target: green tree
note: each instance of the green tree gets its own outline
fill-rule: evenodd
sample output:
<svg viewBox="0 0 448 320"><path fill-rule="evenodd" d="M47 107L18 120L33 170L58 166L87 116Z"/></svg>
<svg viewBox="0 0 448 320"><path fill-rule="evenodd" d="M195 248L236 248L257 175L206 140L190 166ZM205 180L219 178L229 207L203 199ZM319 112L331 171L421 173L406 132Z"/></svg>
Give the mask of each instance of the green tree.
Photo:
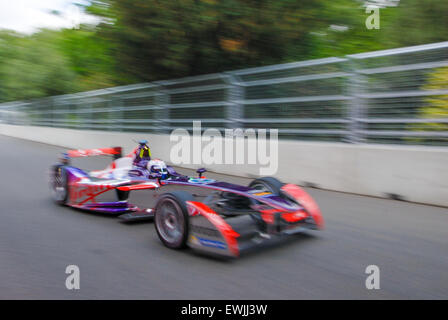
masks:
<svg viewBox="0 0 448 320"><path fill-rule="evenodd" d="M67 92L76 91L75 80L76 75L70 68L68 61L58 48L56 39L53 31L41 31L39 33L26 37L7 32L0 34L1 43L0 54L2 57L0 67L1 89L1 96L2 100L18 100L35 98L52 95L62 94Z"/></svg>
<svg viewBox="0 0 448 320"><path fill-rule="evenodd" d="M363 0L285 0L279 1L261 0L93 0L84 7L84 11L102 18L98 25L84 25L77 29L67 29L56 31L42 30L32 35L24 35L7 31L0 31L0 100L25 99L147 81L151 81L308 59L334 56L448 40L448 2L436 0L402 0L397 7L382 8L380 12L381 26L380 30L368 30L365 25L366 15Z"/></svg>
<svg viewBox="0 0 448 320"><path fill-rule="evenodd" d="M240 0L184 0L180 1L170 0L161 1L153 0L129 0L112 1L96 1L87 9L109 18L114 16L112 24L103 24L106 33L116 46L116 59L123 77L130 81L147 81L214 72L238 68L263 65L306 58L312 49L307 45L311 30L321 24L319 12L323 5L324 0L313 0L295 1L291 0L277 1L260 0L256 1Z"/></svg>
<svg viewBox="0 0 448 320"><path fill-rule="evenodd" d="M90 26L81 26L81 29L69 29L61 30L59 34L58 46L60 47L63 54L68 60L72 71L76 73L77 85L79 89L83 91L113 86L121 82L116 78L115 60L113 54L113 49L110 41L99 34L99 30Z"/></svg>

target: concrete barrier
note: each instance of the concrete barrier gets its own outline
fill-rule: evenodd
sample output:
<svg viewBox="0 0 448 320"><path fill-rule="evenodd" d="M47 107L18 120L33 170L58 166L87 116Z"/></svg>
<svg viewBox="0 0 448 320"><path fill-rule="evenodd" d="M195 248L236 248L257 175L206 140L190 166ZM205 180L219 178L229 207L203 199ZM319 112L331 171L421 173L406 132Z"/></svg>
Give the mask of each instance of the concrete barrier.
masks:
<svg viewBox="0 0 448 320"><path fill-rule="evenodd" d="M349 144L293 141L280 140L278 148L279 156L278 170L275 176L284 181L304 185L313 185L319 188L372 196L385 197L392 195L410 201L448 207L448 149L432 147L375 145L353 145ZM143 139L149 140L153 155L170 163L170 151L173 144L170 140L169 135L161 134L133 133L79 130L43 127L34 127L0 124L0 134L70 148L93 148L113 146L122 146L127 153L137 146L134 140ZM256 177L260 175L260 165L241 165L211 164L206 166L210 171L239 176ZM201 164L185 164L186 168L199 168Z"/></svg>

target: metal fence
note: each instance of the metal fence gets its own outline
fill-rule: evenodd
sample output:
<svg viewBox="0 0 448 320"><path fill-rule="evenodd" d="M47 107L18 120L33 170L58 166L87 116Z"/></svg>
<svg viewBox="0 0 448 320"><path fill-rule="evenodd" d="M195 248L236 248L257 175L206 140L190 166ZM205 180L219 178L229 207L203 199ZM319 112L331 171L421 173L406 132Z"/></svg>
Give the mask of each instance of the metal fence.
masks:
<svg viewBox="0 0 448 320"><path fill-rule="evenodd" d="M11 124L59 127L79 129L167 133L176 128L191 128L193 120L202 120L202 130L209 128L277 128L281 138L288 139L361 143L419 144L448 146L448 42L439 43L359 54L283 64L180 79L112 88L27 101L0 104L0 121Z"/></svg>

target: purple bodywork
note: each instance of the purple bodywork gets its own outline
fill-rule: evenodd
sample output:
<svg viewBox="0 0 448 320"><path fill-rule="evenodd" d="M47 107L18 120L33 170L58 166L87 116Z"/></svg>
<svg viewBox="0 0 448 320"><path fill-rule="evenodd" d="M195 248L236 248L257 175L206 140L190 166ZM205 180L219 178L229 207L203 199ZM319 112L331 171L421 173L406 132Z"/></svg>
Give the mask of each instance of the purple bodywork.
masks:
<svg viewBox="0 0 448 320"><path fill-rule="evenodd" d="M254 195L251 188L244 186L197 177L191 177L179 174L172 167L166 166L170 175L168 179L158 179L150 178L148 170L139 167L135 167L127 173L128 175L120 179L115 179L111 173L107 174L100 178L92 177L84 171L75 167L66 167L68 175L69 195L68 205L76 208L98 212L116 214L134 212L146 212L146 209L141 209L125 201L105 202L97 202L96 199L99 195L122 186L136 185L145 182L151 182L158 186L151 189L171 185L175 185L192 186L207 189L233 193L253 198L268 205L286 210L297 210L297 207L291 207L289 202L282 198L275 195L259 196Z"/></svg>
<svg viewBox="0 0 448 320"><path fill-rule="evenodd" d="M87 172L70 165L67 159L52 167L51 182L56 202L78 209L115 215L127 221L143 220L155 218L155 226L165 223L169 226L164 217L167 212L162 201L176 193L170 192L168 186L194 187L195 192L184 192L189 198L181 198L182 209L188 218L179 220L187 221L188 225L185 241L189 247L211 253L235 257L242 251L272 240L298 233L305 229L318 229L323 227L323 221L320 210L314 200L300 187L290 184L284 184L272 178L262 178L255 181L275 180L279 186L272 189L256 188L256 184L251 184L254 188L206 178L202 175L206 170L202 168L197 170L198 177L184 176L157 159L152 160L142 159L145 163L136 163L135 152L125 157L117 158L104 170ZM161 205L156 204L155 208L141 208L128 202L129 193L139 190L164 190L166 187L168 191L158 200ZM116 155L120 147L69 151L72 156ZM113 200L103 198L113 195ZM157 192L152 195L160 196Z"/></svg>

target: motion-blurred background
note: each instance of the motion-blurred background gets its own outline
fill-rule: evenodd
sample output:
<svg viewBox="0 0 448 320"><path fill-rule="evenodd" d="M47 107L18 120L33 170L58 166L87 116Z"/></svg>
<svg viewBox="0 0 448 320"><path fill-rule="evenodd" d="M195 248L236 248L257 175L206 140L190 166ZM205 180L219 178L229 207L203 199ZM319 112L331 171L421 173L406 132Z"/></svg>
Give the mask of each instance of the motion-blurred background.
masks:
<svg viewBox="0 0 448 320"><path fill-rule="evenodd" d="M279 128L281 138L306 140L385 143L415 145L447 145L448 41L447 2L432 0L388 0L366 1L355 0L257 1L235 0L216 1L212 0L155 1L151 0L93 1L50 0L37 2L23 0L12 3L2 2L0 16L0 102L23 101L0 105L2 121L9 123L63 127L67 128L151 132L168 132L177 127L191 127L192 118L204 121L203 127ZM112 87L107 90L72 96L62 95ZM199 75L209 75L187 81L175 79ZM399 48L391 51L377 51L392 48ZM367 28L374 22L377 28Z"/></svg>
<svg viewBox="0 0 448 320"><path fill-rule="evenodd" d="M278 299L361 298L370 299L421 298L446 299L448 291L446 244L448 237L448 0L433 0L126 0L82 1L60 0L0 0L0 151L1 202L0 247L0 298L75 298ZM321 207L327 226L319 235L305 234L288 244L231 264L164 249L151 224L125 226L103 216L88 214L53 205L46 187L47 169L66 148L91 148L121 146L129 153L135 146L134 139L148 139L154 156L170 162L170 132L176 128L191 128L193 120L200 120L204 129L266 128L279 130L277 178L305 187ZM247 185L258 173L258 166L214 164L207 166L211 178ZM66 291L64 269L71 263L81 268L81 291ZM381 268L381 290L365 289L366 267L373 264ZM365 12L369 4L379 8L379 29L367 29L366 22L374 12ZM100 169L108 164L105 160L82 159L81 168ZM196 169L199 165L184 166Z"/></svg>
<svg viewBox="0 0 448 320"><path fill-rule="evenodd" d="M153 0L89 1L55 0L35 1L29 0L3 1L0 7L0 101L23 100L122 85L232 70L236 69L335 56L444 41L448 40L448 2L436 0L381 0L373 1L351 0L286 0L282 1L262 0L169 0L161 1ZM367 30L365 23L368 16L364 9L367 4L377 4L380 8L380 29ZM446 72L440 74L447 79Z"/></svg>
<svg viewBox="0 0 448 320"><path fill-rule="evenodd" d="M88 1L50 0L37 2L23 0L12 3L2 2L0 44L0 116L4 133L24 138L8 125L41 127L167 135L175 128L191 128L194 120L202 120L202 129L266 128L277 129L282 142L280 149L287 148L297 157L290 163L280 163L279 167L289 171L296 164L312 163L316 160L299 158L304 154L312 154L321 159L317 150L309 151L287 147L287 141L339 142L348 145L369 144L444 147L448 145L448 2L432 0L380 0L374 1L342 0L330 1L206 0L158 1L154 0ZM427 184L445 186L432 180L434 173L439 178L441 160L428 161L420 171L408 160L403 163L404 151L395 158L389 155L382 158L396 165L385 164L389 176L424 179ZM329 165L323 161L313 169L332 168L322 179L313 174L300 173L298 183L351 192L359 189L351 183L345 184L344 179L357 173L345 173L338 165ZM404 197L408 192L387 183L374 192L358 191L364 194L377 195L392 194L396 197L436 204L447 203L416 196ZM86 133L75 132L67 142L44 138L43 132L38 141L64 146L79 147L73 136L80 133L87 142ZM345 151L342 157L334 156L344 165L353 161L368 168L367 162L354 154L352 159ZM165 142L156 151L168 160L169 145ZM367 177L356 177L364 185L372 184ZM412 174L394 172L407 166ZM334 155L330 149L341 145L329 145L323 152ZM279 159L287 159L285 151L279 150ZM325 177L333 175L333 183L328 183ZM233 173L222 167L218 172ZM417 149L427 154L431 149ZM414 172L420 172L423 176L416 178ZM241 171L252 174L245 166Z"/></svg>

